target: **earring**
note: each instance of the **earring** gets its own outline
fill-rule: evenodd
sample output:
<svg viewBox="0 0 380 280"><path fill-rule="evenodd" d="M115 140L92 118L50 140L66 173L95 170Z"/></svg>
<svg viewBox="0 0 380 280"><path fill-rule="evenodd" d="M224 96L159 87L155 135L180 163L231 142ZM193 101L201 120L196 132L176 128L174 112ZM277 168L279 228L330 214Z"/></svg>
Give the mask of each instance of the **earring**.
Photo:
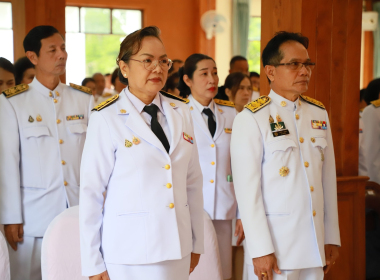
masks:
<svg viewBox="0 0 380 280"><path fill-rule="evenodd" d="M127 76L125 72L123 75L126 79Z"/></svg>

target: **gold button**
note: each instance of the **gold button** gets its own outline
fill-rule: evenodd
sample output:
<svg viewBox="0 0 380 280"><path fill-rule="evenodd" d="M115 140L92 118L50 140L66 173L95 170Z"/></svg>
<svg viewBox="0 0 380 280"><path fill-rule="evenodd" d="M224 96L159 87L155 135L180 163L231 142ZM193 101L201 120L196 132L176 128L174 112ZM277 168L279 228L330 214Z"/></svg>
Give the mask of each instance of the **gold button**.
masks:
<svg viewBox="0 0 380 280"><path fill-rule="evenodd" d="M313 210L313 216L316 216L316 212L317 211Z"/></svg>
<svg viewBox="0 0 380 280"><path fill-rule="evenodd" d="M282 107L285 107L286 106L286 102L284 101L283 101L280 103Z"/></svg>
<svg viewBox="0 0 380 280"><path fill-rule="evenodd" d="M299 115L297 113L295 116L297 120L299 119Z"/></svg>
<svg viewBox="0 0 380 280"><path fill-rule="evenodd" d="M62 165L65 165L67 163L63 160L61 161Z"/></svg>
<svg viewBox="0 0 380 280"><path fill-rule="evenodd" d="M64 141L61 139L59 140L59 144L63 144Z"/></svg>
<svg viewBox="0 0 380 280"><path fill-rule="evenodd" d="M67 186L68 184L65 180L64 182L64 186Z"/></svg>
<svg viewBox="0 0 380 280"><path fill-rule="evenodd" d="M209 145L213 148L216 146L213 144Z"/></svg>
<svg viewBox="0 0 380 280"><path fill-rule="evenodd" d="M214 180L210 180L210 183L214 183Z"/></svg>
<svg viewBox="0 0 380 280"><path fill-rule="evenodd" d="M53 102L56 103L59 101L57 99L53 99Z"/></svg>
<svg viewBox="0 0 380 280"><path fill-rule="evenodd" d="M53 97L53 95L51 91L49 94L49 97Z"/></svg>
<svg viewBox="0 0 380 280"><path fill-rule="evenodd" d="M211 165L215 165L215 162L211 162Z"/></svg>
<svg viewBox="0 0 380 280"><path fill-rule="evenodd" d="M56 121L57 124L61 123L61 121L62 120L58 119Z"/></svg>
<svg viewBox="0 0 380 280"><path fill-rule="evenodd" d="M172 186L172 184L171 183L167 183L166 186L169 190Z"/></svg>
<svg viewBox="0 0 380 280"><path fill-rule="evenodd" d="M300 143L303 143L304 142L304 138L300 137L299 139Z"/></svg>
<svg viewBox="0 0 380 280"><path fill-rule="evenodd" d="M315 143L315 138L313 136L311 139L312 144L313 143Z"/></svg>
<svg viewBox="0 0 380 280"><path fill-rule="evenodd" d="M313 192L314 191L314 187L312 186L310 186L310 191Z"/></svg>
<svg viewBox="0 0 380 280"><path fill-rule="evenodd" d="M174 103L170 103L171 106L174 107L177 105Z"/></svg>
<svg viewBox="0 0 380 280"><path fill-rule="evenodd" d="M307 167L309 167L309 163L306 161L305 163L304 161L304 166Z"/></svg>
<svg viewBox="0 0 380 280"><path fill-rule="evenodd" d="M126 112L126 110L122 109L121 108L120 113L125 114Z"/></svg>
<svg viewBox="0 0 380 280"><path fill-rule="evenodd" d="M170 165L166 164L168 165L165 165L165 169L168 170L170 169Z"/></svg>
<svg viewBox="0 0 380 280"><path fill-rule="evenodd" d="M193 107L191 105L190 110L193 110Z"/></svg>
<svg viewBox="0 0 380 280"><path fill-rule="evenodd" d="M61 96L60 95L57 91L56 94L57 96Z"/></svg>
<svg viewBox="0 0 380 280"><path fill-rule="evenodd" d="M172 203L170 203L169 206L169 208L173 209L174 208L174 204Z"/></svg>

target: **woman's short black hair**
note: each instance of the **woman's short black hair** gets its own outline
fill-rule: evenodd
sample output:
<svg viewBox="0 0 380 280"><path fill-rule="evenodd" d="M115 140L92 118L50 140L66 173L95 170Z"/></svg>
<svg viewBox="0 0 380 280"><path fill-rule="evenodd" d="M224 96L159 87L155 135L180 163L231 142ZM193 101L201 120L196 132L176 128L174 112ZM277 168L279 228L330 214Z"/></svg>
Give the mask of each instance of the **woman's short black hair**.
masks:
<svg viewBox="0 0 380 280"><path fill-rule="evenodd" d="M308 48L309 40L308 38L299 33L288 32L284 31L279 31L281 32L276 33L274 37L270 40L264 49L262 53L262 58L263 68L267 65L276 65L280 63L284 56L280 49L281 45L289 41L293 41L298 42L303 45L306 49ZM268 80L270 84L270 80L268 79Z"/></svg>
<svg viewBox="0 0 380 280"><path fill-rule="evenodd" d="M38 57L41 47L41 40L52 36L57 33L59 34L59 32L55 27L47 25L40 25L42 26L37 26L35 27L31 30L29 32L26 36L23 42L23 44L25 52L30 51L35 52Z"/></svg>
<svg viewBox="0 0 380 280"><path fill-rule="evenodd" d="M178 72L179 76L179 82L177 88L179 89L181 97L182 96L188 96L192 93L190 89L186 84L183 79L183 76L186 75L191 79L192 79L194 73L197 68L197 63L203 60L211 60L215 62L212 58L206 55L196 53L198 54L193 54L188 57L185 62L183 67L180 68Z"/></svg>
<svg viewBox="0 0 380 280"><path fill-rule="evenodd" d="M0 57L0 68L2 68L7 71L13 74L15 73L14 68L14 66L10 61L3 57Z"/></svg>
<svg viewBox="0 0 380 280"><path fill-rule="evenodd" d="M380 87L380 78L378 78L373 80L368 84L368 85L365 91L364 98L364 99L368 106L373 101L379 99Z"/></svg>
<svg viewBox="0 0 380 280"><path fill-rule="evenodd" d="M26 57L21 57L23 58L18 59L14 65L15 71L15 79L16 85L19 85L23 79L25 71L31 68L35 68L34 64L32 64L30 60Z"/></svg>
<svg viewBox="0 0 380 280"><path fill-rule="evenodd" d="M226 78L224 86L224 87L230 90L232 94L233 98L235 98L236 94L239 89L241 82L246 78L248 78L249 82L251 83L251 82L248 76L243 73L239 72L236 72L229 74Z"/></svg>

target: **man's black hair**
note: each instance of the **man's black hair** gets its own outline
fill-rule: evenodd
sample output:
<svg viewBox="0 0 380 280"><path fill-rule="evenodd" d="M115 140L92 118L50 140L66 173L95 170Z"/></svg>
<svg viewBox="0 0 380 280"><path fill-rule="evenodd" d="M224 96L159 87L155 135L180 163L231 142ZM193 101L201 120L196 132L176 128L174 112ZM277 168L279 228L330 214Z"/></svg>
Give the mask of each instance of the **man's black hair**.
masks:
<svg viewBox="0 0 380 280"><path fill-rule="evenodd" d="M379 99L380 87L380 78L379 78L372 80L368 85L365 91L364 98L364 99L368 106L371 102L376 100Z"/></svg>
<svg viewBox="0 0 380 280"><path fill-rule="evenodd" d="M10 61L3 57L0 57L0 68L2 68L7 71L13 74L14 74L14 67L12 63Z"/></svg>
<svg viewBox="0 0 380 280"><path fill-rule="evenodd" d="M236 63L234 62L241 61L247 61L247 59L245 57L239 55L232 57L232 59L230 61L230 69L232 69L234 64Z"/></svg>
<svg viewBox="0 0 380 280"><path fill-rule="evenodd" d="M31 30L29 32L26 36L23 42L23 44L25 52L30 51L35 52L38 57L41 47L41 40L52 36L57 33L59 34L59 32L55 27L46 25L40 25L42 26L37 26L35 27Z"/></svg>
<svg viewBox="0 0 380 280"><path fill-rule="evenodd" d="M256 77L260 78L260 75L256 72L250 72L250 77Z"/></svg>
<svg viewBox="0 0 380 280"><path fill-rule="evenodd" d="M263 68L267 65L276 65L280 63L284 56L280 49L281 45L287 42L292 41L298 42L303 45L306 49L308 48L309 40L308 38L304 36L300 33L295 33L283 31L279 31L281 32L276 33L274 37L270 40L264 49L262 53L262 58ZM268 79L268 80L270 84L270 80Z"/></svg>
<svg viewBox="0 0 380 280"><path fill-rule="evenodd" d="M87 86L85 85L89 82L91 82L95 83L95 80L93 78L89 77L88 77L84 79L83 80L81 84L83 86Z"/></svg>

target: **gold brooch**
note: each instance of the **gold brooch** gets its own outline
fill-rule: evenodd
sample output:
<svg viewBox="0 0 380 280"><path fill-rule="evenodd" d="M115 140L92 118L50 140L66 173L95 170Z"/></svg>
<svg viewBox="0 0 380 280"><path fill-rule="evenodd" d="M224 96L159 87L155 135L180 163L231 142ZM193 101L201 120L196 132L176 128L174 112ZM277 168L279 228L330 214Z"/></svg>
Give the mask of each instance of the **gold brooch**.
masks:
<svg viewBox="0 0 380 280"><path fill-rule="evenodd" d="M279 171L280 176L284 177L288 175L289 173L290 172L288 167L283 166Z"/></svg>

